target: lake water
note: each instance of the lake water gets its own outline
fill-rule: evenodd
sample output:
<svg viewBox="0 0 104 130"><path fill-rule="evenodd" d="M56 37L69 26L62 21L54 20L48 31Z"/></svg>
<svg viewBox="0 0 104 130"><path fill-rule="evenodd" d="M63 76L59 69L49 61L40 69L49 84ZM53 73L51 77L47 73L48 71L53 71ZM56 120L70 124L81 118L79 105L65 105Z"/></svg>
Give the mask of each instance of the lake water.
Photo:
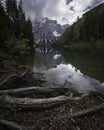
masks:
<svg viewBox="0 0 104 130"><path fill-rule="evenodd" d="M37 48L36 47L34 56L30 56L26 58L29 67L30 65L34 73L34 76L38 75L38 79L39 77L39 75L42 74L40 77L47 81L48 86L53 87L58 86L71 87L75 89L80 92L95 91L97 91L104 92L103 86L104 86L103 82L104 70L104 63L101 61L103 61L101 57L100 58L93 54L69 52L71 51L67 49L60 51L59 52L51 48L47 48L41 47L42 48Z"/></svg>

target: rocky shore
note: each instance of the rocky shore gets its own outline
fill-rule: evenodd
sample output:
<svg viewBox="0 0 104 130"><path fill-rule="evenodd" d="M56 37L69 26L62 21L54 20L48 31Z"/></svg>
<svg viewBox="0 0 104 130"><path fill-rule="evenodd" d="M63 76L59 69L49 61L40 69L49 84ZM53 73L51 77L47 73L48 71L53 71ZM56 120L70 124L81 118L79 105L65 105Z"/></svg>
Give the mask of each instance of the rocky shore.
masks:
<svg viewBox="0 0 104 130"><path fill-rule="evenodd" d="M19 66L19 67L7 69L0 69L0 130L104 130L104 101L103 96L96 93L91 93L91 92L87 94L79 93L71 88L67 88L63 87L54 88L54 86L50 88L48 86L44 86L45 81L34 78L32 72L28 70L25 66Z"/></svg>

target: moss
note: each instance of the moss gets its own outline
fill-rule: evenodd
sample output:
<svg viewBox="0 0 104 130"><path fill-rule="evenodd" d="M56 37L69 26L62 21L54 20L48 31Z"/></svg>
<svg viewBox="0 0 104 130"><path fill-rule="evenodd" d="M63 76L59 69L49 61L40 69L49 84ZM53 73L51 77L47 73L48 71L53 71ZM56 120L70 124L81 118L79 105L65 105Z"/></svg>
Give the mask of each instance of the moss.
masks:
<svg viewBox="0 0 104 130"><path fill-rule="evenodd" d="M0 107L0 118L3 119L10 121L16 122L17 123L24 124L28 116L28 113L34 113L33 111L29 112L26 112L26 114L23 110L22 112L21 109L14 104L15 105L7 105L3 107ZM103 102L99 96L97 95L91 95L87 97L86 97L82 100L81 101L77 101L73 102L73 100L71 103L71 101L68 103L64 105L68 108L70 109L66 109L70 111L70 112L74 112L83 110L88 108L94 105L98 105L102 103ZM46 110L41 111L44 113L45 111Z"/></svg>
<svg viewBox="0 0 104 130"><path fill-rule="evenodd" d="M5 107L1 107L0 110L0 119L8 120L9 121L13 121L18 123L22 123L20 122L24 120L22 119L25 117L23 117L21 109L14 104L15 105L6 105Z"/></svg>
<svg viewBox="0 0 104 130"><path fill-rule="evenodd" d="M67 105L69 105L69 108L70 106L73 111L78 111L86 109L94 105L98 105L102 103L103 103L103 102L100 97L101 96L95 95L92 95L88 96L84 98L80 101L76 102L71 102Z"/></svg>
<svg viewBox="0 0 104 130"><path fill-rule="evenodd" d="M72 95L74 97L79 97L83 94L81 93L80 93L72 88L67 88L65 91L65 96L71 96Z"/></svg>

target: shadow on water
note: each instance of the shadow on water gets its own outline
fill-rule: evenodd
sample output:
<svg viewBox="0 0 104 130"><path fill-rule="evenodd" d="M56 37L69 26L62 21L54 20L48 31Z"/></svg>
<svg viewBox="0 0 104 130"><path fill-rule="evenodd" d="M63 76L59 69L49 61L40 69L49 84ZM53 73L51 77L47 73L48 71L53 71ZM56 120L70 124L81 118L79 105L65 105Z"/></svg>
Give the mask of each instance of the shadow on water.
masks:
<svg viewBox="0 0 104 130"><path fill-rule="evenodd" d="M33 71L35 72L42 73L45 71L46 71L51 68L54 68L58 65L65 62L64 58L60 55L58 51L57 51L52 48L36 48L35 51L35 57L33 58L35 58Z"/></svg>
<svg viewBox="0 0 104 130"><path fill-rule="evenodd" d="M35 59L35 52L33 52L31 53L25 54L21 59L22 64L26 65L32 72L33 70Z"/></svg>
<svg viewBox="0 0 104 130"><path fill-rule="evenodd" d="M63 56L66 62L66 63L70 63L74 66L78 68L83 73L86 75L87 75L100 81L100 82L104 82L104 55L96 53L97 52L91 51L74 51L67 48L68 49L62 48L64 49L58 49L59 51Z"/></svg>
<svg viewBox="0 0 104 130"><path fill-rule="evenodd" d="M33 69L34 74L39 73L39 74L43 74L44 79L46 80L48 84L46 85L51 86L61 86L72 87L78 91L82 92L91 91L99 91L99 88L101 92L102 90L102 86L104 86L100 83L104 81L103 79L104 75L103 73L104 71L104 67L103 60L101 56L100 57L92 53L85 52L81 53L82 52L77 52L71 51L67 49L64 49L57 51L52 48L40 47L35 49L35 54L30 56L25 57L25 63Z"/></svg>

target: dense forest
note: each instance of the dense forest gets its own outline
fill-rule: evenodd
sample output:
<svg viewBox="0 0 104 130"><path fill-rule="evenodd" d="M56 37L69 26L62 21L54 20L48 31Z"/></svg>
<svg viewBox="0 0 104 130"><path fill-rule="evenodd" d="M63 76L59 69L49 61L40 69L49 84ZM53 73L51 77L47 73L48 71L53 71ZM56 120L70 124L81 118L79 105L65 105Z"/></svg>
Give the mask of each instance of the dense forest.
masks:
<svg viewBox="0 0 104 130"><path fill-rule="evenodd" d="M103 52L104 46L104 23L103 25L104 19L104 4L102 4L98 6L90 11L89 11L85 14L84 14L82 18L77 20L77 22L73 24L73 25L69 27L61 37L56 43L56 45L64 45L71 46L73 48L80 49L87 48L91 48L89 49L93 48L94 50L94 48L100 51L102 50Z"/></svg>
<svg viewBox="0 0 104 130"><path fill-rule="evenodd" d="M17 2L17 0L6 0L4 4L3 1L4 0L0 0L0 65L4 66L5 65L11 65L9 64L15 65L18 60L19 62L20 57L26 52L31 51L33 48L34 43L34 39L32 31L32 24L30 18L26 19L26 17L23 8L23 4L21 0L19 1L21 2Z"/></svg>

